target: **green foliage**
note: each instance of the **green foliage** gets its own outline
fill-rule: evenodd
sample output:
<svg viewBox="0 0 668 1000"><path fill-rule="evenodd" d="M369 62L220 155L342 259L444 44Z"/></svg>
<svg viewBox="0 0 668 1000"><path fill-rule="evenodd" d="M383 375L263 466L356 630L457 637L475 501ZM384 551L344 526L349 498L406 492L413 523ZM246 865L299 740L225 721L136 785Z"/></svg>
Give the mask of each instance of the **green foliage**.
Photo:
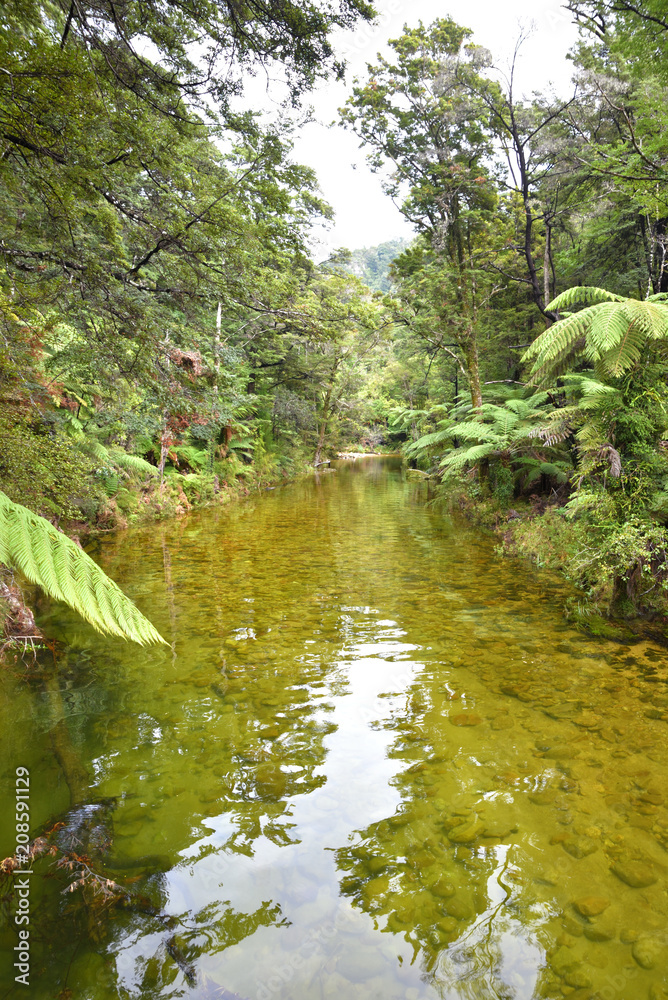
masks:
<svg viewBox="0 0 668 1000"><path fill-rule="evenodd" d="M0 487L14 501L24 503L45 516L77 521L92 519L103 498L94 476L95 463L80 452L71 439L56 431L53 425L43 419L31 421L25 417L2 415L0 419Z"/></svg>
<svg viewBox="0 0 668 1000"><path fill-rule="evenodd" d="M598 288L577 288L567 290L550 303L550 309L559 310L590 300L593 304L565 317L557 322L538 337L524 355L523 362L532 361L531 376L537 384L554 378L579 359L593 363L598 375L619 376L637 364L648 347L668 339L668 305L663 294L655 295L644 301L622 297Z"/></svg>
<svg viewBox="0 0 668 1000"><path fill-rule="evenodd" d="M372 290L386 293L391 290L391 282L390 271L392 263L403 251L407 249L408 241L404 239L398 239L385 242L374 247L354 250L341 260L341 266L346 270L355 275Z"/></svg>
<svg viewBox="0 0 668 1000"><path fill-rule="evenodd" d="M18 570L32 583L38 585L52 598L63 601L75 610L99 632L132 640L142 645L164 641L152 625L95 562L69 538L55 529L48 521L0 493L0 563Z"/></svg>

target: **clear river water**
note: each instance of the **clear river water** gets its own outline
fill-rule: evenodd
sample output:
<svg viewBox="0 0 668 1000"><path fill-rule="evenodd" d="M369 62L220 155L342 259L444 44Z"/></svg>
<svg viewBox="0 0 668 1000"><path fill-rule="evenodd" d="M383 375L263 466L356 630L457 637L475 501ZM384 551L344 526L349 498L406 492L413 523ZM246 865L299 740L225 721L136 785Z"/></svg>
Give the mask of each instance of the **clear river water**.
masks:
<svg viewBox="0 0 668 1000"><path fill-rule="evenodd" d="M582 635L563 619L564 585L535 569L495 556L493 542L427 504L424 485L407 481L397 460L361 460L220 509L103 538L95 556L173 646L147 649L100 637L61 605L41 603L40 625L64 644L32 670L4 667L0 717L2 778L1 857L15 849L15 770L29 771L31 837L49 830L56 845L67 835L89 871L121 885L124 895L106 901L100 882L64 892L74 875L48 855L35 861L30 883L30 987L15 982L17 894L10 875L0 885L2 904L0 998L28 996L33 1000L168 1000L535 1000L668 1000L668 655L647 641L625 646Z"/></svg>

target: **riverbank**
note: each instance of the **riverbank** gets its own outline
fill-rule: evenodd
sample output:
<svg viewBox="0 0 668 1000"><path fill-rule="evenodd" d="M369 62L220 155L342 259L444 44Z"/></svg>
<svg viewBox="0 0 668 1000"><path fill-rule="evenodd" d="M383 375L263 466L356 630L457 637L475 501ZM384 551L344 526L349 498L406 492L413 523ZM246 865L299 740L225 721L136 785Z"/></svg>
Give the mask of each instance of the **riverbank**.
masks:
<svg viewBox="0 0 668 1000"><path fill-rule="evenodd" d="M471 523L494 536L498 542L496 550L500 555L530 563L545 571L558 574L575 587L576 591L564 604L564 616L579 627L595 635L623 642L650 637L661 644L668 644L668 592L667 588L668 536L663 526L632 519L622 525L596 517L593 511L579 511L566 496L546 497L535 494L528 498L512 498L511 503L501 501L497 496L476 496L476 489L440 485L436 487L436 495L445 506L458 511Z"/></svg>

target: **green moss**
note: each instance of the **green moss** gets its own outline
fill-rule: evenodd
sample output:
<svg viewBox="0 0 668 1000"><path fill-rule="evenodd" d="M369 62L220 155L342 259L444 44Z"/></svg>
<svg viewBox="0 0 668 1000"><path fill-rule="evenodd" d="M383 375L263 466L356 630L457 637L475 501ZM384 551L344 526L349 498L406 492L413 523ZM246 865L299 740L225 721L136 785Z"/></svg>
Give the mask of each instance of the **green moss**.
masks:
<svg viewBox="0 0 668 1000"><path fill-rule="evenodd" d="M94 460L82 454L64 434L58 433L51 424L30 421L24 418L9 415L0 417L0 489L11 499L48 518L54 517L75 521L93 519L104 500L104 493L95 477Z"/></svg>

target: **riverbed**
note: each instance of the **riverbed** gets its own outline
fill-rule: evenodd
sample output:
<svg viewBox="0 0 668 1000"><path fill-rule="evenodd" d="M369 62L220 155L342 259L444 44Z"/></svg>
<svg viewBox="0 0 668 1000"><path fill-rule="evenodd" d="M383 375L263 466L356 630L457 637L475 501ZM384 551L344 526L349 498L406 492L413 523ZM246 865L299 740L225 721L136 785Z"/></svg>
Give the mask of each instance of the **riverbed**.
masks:
<svg viewBox="0 0 668 1000"><path fill-rule="evenodd" d="M72 812L73 791L62 764L76 768L86 803L104 803L108 838L90 864L125 888L138 905L83 905L80 891L62 893L64 872L51 879L48 858L36 862L31 889L31 998L197 1000L529 1000L570 996L574 1000L666 1000L668 996L668 703L666 651L646 641L624 646L578 633L562 616L566 585L530 567L494 555L494 543L429 503L425 484L408 481L396 459L362 459L219 510L109 536L94 555L172 645L147 649L101 638L61 605L41 604L40 625L61 642L54 664L30 671L5 669L2 702L2 856L13 851L15 768L29 769L32 834ZM11 967L16 934L10 903L4 902L2 997L27 995Z"/></svg>

